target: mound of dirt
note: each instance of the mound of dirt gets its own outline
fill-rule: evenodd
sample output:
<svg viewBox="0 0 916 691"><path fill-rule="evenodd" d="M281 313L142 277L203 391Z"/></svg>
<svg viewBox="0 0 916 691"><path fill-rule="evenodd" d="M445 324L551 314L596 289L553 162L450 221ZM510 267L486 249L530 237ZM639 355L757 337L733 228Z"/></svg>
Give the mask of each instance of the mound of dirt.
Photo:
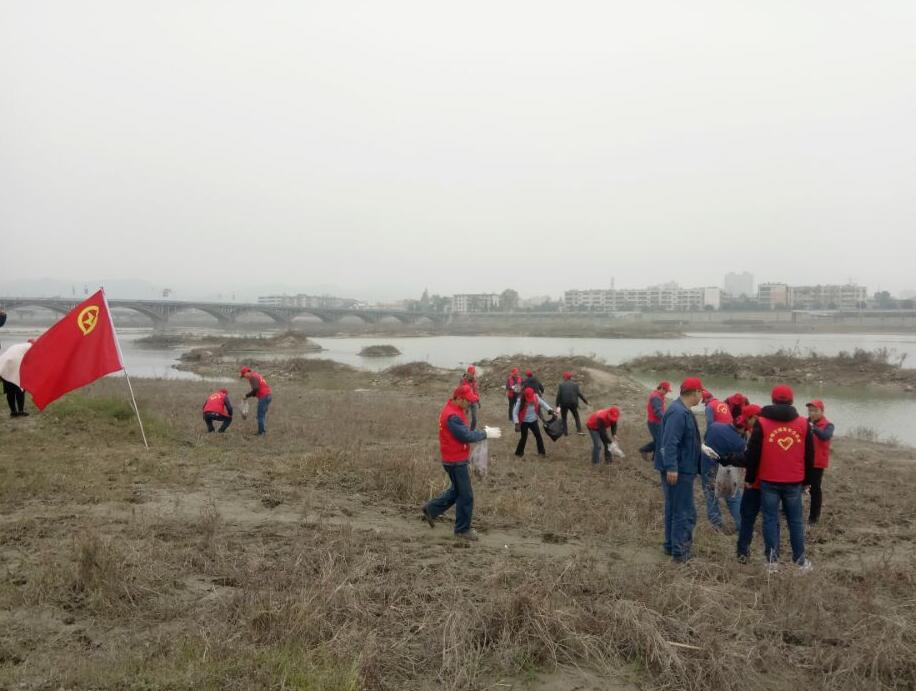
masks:
<svg viewBox="0 0 916 691"><path fill-rule="evenodd" d="M531 369L536 377L549 389L553 389L562 379L562 374L567 371L574 372L575 380L585 389L595 383L595 371L611 372L612 368L605 363L593 358L581 356L559 357L537 356L518 354L477 362L478 367L484 370L480 378L480 388L485 391L503 390L511 370L518 367L523 379L525 370Z"/></svg>
<svg viewBox="0 0 916 691"><path fill-rule="evenodd" d="M417 384L440 383L453 380L457 383L459 375L452 371L437 368L426 362L414 361L385 369L381 374L396 384Z"/></svg>
<svg viewBox="0 0 916 691"><path fill-rule="evenodd" d="M826 356L813 352L803 356L791 351L779 350L772 354L752 356L735 356L724 352L696 355L687 354L669 355L659 353L634 359L621 365L622 369L630 371L674 371L694 373L698 375L727 376L747 380L778 380L789 383L828 382L854 386L876 385L893 386L909 391L916 391L916 370L902 368L904 358L895 359L888 350L868 351L857 349L852 353L841 353L836 356Z"/></svg>
<svg viewBox="0 0 916 691"><path fill-rule="evenodd" d="M401 355L401 352L395 347L391 345L372 345L364 347L359 353L359 356L364 357L395 357Z"/></svg>

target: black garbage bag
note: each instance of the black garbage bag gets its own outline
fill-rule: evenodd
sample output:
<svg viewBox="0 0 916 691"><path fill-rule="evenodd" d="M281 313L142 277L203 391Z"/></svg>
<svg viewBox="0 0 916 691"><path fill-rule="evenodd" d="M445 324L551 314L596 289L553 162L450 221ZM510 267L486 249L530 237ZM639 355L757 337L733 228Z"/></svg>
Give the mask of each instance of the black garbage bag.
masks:
<svg viewBox="0 0 916 691"><path fill-rule="evenodd" d="M547 419L542 420L543 429L547 436L553 441L555 441L563 435L563 427L562 420L555 415Z"/></svg>

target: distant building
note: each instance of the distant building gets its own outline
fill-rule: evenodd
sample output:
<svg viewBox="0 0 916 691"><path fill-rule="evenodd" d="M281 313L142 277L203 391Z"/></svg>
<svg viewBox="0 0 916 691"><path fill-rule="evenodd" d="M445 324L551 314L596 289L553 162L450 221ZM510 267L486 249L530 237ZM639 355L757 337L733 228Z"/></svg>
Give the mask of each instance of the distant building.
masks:
<svg viewBox="0 0 916 691"><path fill-rule="evenodd" d="M839 285L794 286L789 288L789 304L793 309L802 310L843 310L850 311L864 308L867 303L867 288L853 284Z"/></svg>
<svg viewBox="0 0 916 691"><path fill-rule="evenodd" d="M679 288L675 283L641 289L611 289L569 290L564 293L564 309L571 312L594 311L607 312L630 311L697 311L706 309L719 310L721 303L721 290L717 287Z"/></svg>
<svg viewBox="0 0 916 691"><path fill-rule="evenodd" d="M365 307L365 303L354 299L336 297L332 296L314 296L302 294L295 295L283 295L261 296L257 301L259 305L278 307L285 307L327 309L356 309Z"/></svg>
<svg viewBox="0 0 916 691"><path fill-rule="evenodd" d="M724 279L724 291L727 295L737 298L743 297L748 298L753 298L756 294L754 288L754 275L746 271L741 273L729 272Z"/></svg>
<svg viewBox="0 0 916 691"><path fill-rule="evenodd" d="M783 309L789 307L789 286L784 283L763 283L758 286L757 297L760 306L766 309Z"/></svg>
<svg viewBox="0 0 916 691"><path fill-rule="evenodd" d="M498 311L500 306L500 294L455 294L451 300L451 311L455 313L474 313Z"/></svg>

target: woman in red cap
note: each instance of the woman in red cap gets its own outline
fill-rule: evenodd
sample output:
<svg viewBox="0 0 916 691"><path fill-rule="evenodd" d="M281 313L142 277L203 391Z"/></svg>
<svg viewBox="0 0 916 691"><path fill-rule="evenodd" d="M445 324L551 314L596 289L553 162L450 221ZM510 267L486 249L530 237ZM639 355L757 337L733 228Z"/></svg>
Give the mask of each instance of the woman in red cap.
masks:
<svg viewBox="0 0 916 691"><path fill-rule="evenodd" d="M535 436L538 456L547 456L539 426L542 409L551 414L556 412L530 387L526 387L517 401L513 413L513 418L516 428L521 434L515 453L516 457L523 457L529 431Z"/></svg>
<svg viewBox="0 0 916 691"><path fill-rule="evenodd" d="M511 423L512 415L516 400L522 390L522 379L519 373L519 368L512 368L510 375L507 379L506 386L506 394L508 401L508 418Z"/></svg>
<svg viewBox="0 0 916 691"><path fill-rule="evenodd" d="M661 381L648 397L647 406L647 426L651 436L651 440L640 448L639 452L644 460L649 461L656 450L661 429L661 423L665 412L666 396L671 390L671 384L667 381Z"/></svg>
<svg viewBox="0 0 916 691"><path fill-rule="evenodd" d="M457 508L454 531L456 538L475 542L479 538L471 526L473 507L473 493L469 471L470 444L482 441L490 435L497 439L501 434L498 428L478 431L469 429L466 412L476 397L467 383L458 386L439 414L439 440L442 465L451 483L448 489L422 507L422 515L431 528L435 528L435 519L453 505Z"/></svg>
<svg viewBox="0 0 916 691"><path fill-rule="evenodd" d="M605 463L611 463L612 458L609 447L616 439L618 421L620 416L620 410L615 405L595 412L587 419L586 426L593 442L592 455L592 465L599 465L601 452L604 451Z"/></svg>
<svg viewBox="0 0 916 691"><path fill-rule="evenodd" d="M814 456L813 467L810 473L810 505L808 522L810 526L816 525L820 517L822 504L822 492L821 485L824 472L829 465L829 459L832 440L834 433L834 425L824 415L824 401L816 399L806 403L808 414L809 426L813 436L814 448Z"/></svg>
<svg viewBox="0 0 916 691"><path fill-rule="evenodd" d="M478 417L478 411L480 406L479 399L479 382L477 376L476 366L472 364L467 367L466 371L462 376L460 383L469 386L473 394L474 398L467 409L470 416L470 429L474 431L477 427Z"/></svg>

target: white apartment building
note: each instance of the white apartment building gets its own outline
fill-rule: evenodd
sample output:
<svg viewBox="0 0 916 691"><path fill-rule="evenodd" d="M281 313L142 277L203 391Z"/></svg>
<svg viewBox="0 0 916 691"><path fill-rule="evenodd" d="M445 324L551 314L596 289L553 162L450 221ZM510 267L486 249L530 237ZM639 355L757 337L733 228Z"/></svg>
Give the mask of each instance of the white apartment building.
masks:
<svg viewBox="0 0 916 691"><path fill-rule="evenodd" d="M866 287L853 284L838 285L794 286L789 288L789 304L793 309L804 310L816 310L820 309L839 310L855 310L864 308L868 299Z"/></svg>
<svg viewBox="0 0 916 691"><path fill-rule="evenodd" d="M500 306L500 294L456 294L451 299L451 311L455 313L470 313L498 311Z"/></svg>
<svg viewBox="0 0 916 691"><path fill-rule="evenodd" d="M629 311L695 311L707 309L719 310L721 304L721 290L717 287L681 288L668 285L637 289L567 290L564 295L564 307L566 311L595 311L606 312Z"/></svg>

